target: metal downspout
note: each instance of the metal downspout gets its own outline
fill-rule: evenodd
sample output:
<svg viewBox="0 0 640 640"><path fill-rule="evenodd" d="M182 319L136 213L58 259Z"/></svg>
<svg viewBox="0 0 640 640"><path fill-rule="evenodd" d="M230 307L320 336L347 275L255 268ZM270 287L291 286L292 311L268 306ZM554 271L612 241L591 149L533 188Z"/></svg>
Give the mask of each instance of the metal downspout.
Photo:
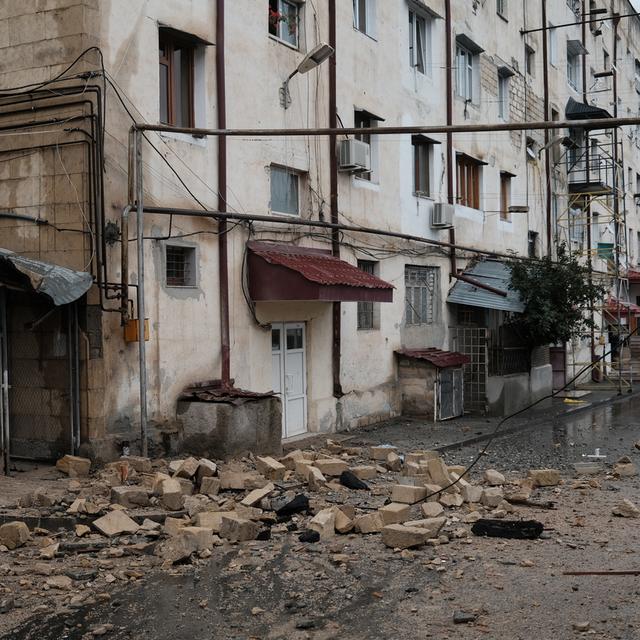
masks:
<svg viewBox="0 0 640 640"><path fill-rule="evenodd" d="M140 421L141 455L146 457L148 452L147 439L147 381L146 358L145 327L144 282L144 213L143 190L142 136L142 132L136 130L135 135L136 190L137 210L136 223L137 231L136 235L138 268L137 304L138 326L139 370Z"/></svg>
<svg viewBox="0 0 640 640"><path fill-rule="evenodd" d="M6 289L0 286L0 364L2 365L0 385L1 392L0 403L0 408L2 411L0 442L2 444L3 464L3 471L5 475L9 475L10 453L10 447L9 402L8 393L9 389L8 372L8 359L7 336L8 328L7 324L6 301Z"/></svg>
<svg viewBox="0 0 640 640"><path fill-rule="evenodd" d="M551 190L552 186L551 171L551 156L549 146L549 130L545 128L545 171L546 193L546 230L547 256L552 257L552 203ZM548 34L547 11L547 4L546 0L541 0L542 14L542 20L544 29L543 34L543 86L544 120L549 121L549 89L548 66Z"/></svg>
<svg viewBox="0 0 640 640"><path fill-rule="evenodd" d="M446 112L447 126L453 125L453 88L452 75L453 71L452 50L452 27L451 0L445 0L445 19L446 41L445 65L446 71ZM454 182L453 173L454 169L453 148L453 135L449 130L446 135L447 171L447 183L448 201L450 205L455 205L454 191ZM455 227L449 228L449 241L451 245L450 256L450 279L457 274L457 266L455 246Z"/></svg>
<svg viewBox="0 0 640 640"><path fill-rule="evenodd" d="M337 126L337 82L336 49L336 0L329 0L328 8L329 20L329 45L334 48L334 53L329 60L329 126L334 130ZM342 397L343 393L340 379L341 363L341 302L333 302L332 307L332 363L333 395L337 398ZM338 224L339 220L338 193L337 141L337 135L333 134L329 138L330 178L330 218L332 224ZM340 258L340 233L338 229L334 228L331 233L332 243L332 254Z"/></svg>
<svg viewBox="0 0 640 640"><path fill-rule="evenodd" d="M223 388L231 388L230 361L229 295L228 268L227 220L218 220L218 245L220 304L221 381ZM226 130L226 95L225 62L225 0L217 0L216 19L216 85L218 120L218 127ZM227 139L224 134L219 136L218 141L217 175L218 189L218 210L227 212Z"/></svg>

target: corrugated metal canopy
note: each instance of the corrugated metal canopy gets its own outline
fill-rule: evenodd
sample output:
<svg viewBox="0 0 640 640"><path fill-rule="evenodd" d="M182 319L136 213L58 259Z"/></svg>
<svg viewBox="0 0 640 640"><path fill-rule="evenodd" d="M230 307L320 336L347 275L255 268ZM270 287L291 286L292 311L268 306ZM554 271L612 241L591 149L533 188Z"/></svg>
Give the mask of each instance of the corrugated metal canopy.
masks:
<svg viewBox="0 0 640 640"><path fill-rule="evenodd" d="M6 249L0 248L0 283L10 287L45 295L51 299L56 306L67 304L76 301L89 290L93 282L93 278L90 273L76 271L42 261L29 258L20 255Z"/></svg>
<svg viewBox="0 0 640 640"><path fill-rule="evenodd" d="M446 302L482 308L522 313L525 307L518 292L509 288L511 277L509 268L503 262L495 260L486 260L478 263L470 269L464 272L465 275L485 285L505 292L506 296L502 296L464 281L457 281L451 289Z"/></svg>

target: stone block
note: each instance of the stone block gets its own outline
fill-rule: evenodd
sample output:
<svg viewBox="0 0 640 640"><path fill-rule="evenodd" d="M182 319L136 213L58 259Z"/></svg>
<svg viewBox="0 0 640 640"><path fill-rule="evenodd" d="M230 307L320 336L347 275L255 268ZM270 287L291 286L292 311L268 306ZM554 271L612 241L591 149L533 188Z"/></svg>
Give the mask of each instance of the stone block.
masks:
<svg viewBox="0 0 640 640"><path fill-rule="evenodd" d="M244 490L247 482L251 482L252 474L243 472L229 471L224 471L219 473L220 485L221 490Z"/></svg>
<svg viewBox="0 0 640 640"><path fill-rule="evenodd" d="M326 482L326 478L319 469L313 466L307 466L308 471L307 480L310 489L316 491L320 490L325 486Z"/></svg>
<svg viewBox="0 0 640 640"><path fill-rule="evenodd" d="M452 479L447 468L441 458L437 457L438 458L432 458L427 460L427 467L429 475L433 484L439 485L441 487L445 487L452 483Z"/></svg>
<svg viewBox="0 0 640 640"><path fill-rule="evenodd" d="M348 464L343 460L335 458L329 458L325 459L318 459L313 462L313 466L317 468L326 476L340 476L342 472L348 469Z"/></svg>
<svg viewBox="0 0 640 640"><path fill-rule="evenodd" d="M384 464L387 469L393 472L397 472L401 471L402 467L402 459L394 452L392 451L388 453L386 460Z"/></svg>
<svg viewBox="0 0 640 640"><path fill-rule="evenodd" d="M481 501L482 504L489 507L496 507L502 502L503 498L503 491L501 487L491 487L483 490Z"/></svg>
<svg viewBox="0 0 640 640"><path fill-rule="evenodd" d="M182 528L189 525L189 521L182 518L178 518L166 517L164 523L163 528L163 532L170 536L176 535Z"/></svg>
<svg viewBox="0 0 640 640"><path fill-rule="evenodd" d="M146 490L137 486L119 486L111 488L110 501L113 503L121 505L127 508L145 507L150 505L150 501L149 496Z"/></svg>
<svg viewBox="0 0 640 640"><path fill-rule="evenodd" d="M421 510L423 515L427 518L434 518L440 516L444 512L444 508L440 503L436 502L426 502L421 505Z"/></svg>
<svg viewBox="0 0 640 640"><path fill-rule="evenodd" d="M280 459L280 463L288 470L292 471L296 469L296 462L305 459L305 454L300 450L295 450Z"/></svg>
<svg viewBox="0 0 640 640"><path fill-rule="evenodd" d="M369 455L371 459L378 461L386 462L388 454L392 452L397 453L397 447L387 446L372 446L369 450Z"/></svg>
<svg viewBox="0 0 640 640"><path fill-rule="evenodd" d="M15 549L25 544L31 538L28 526L23 521L13 521L3 524L0 528L0 543L11 550Z"/></svg>
<svg viewBox="0 0 640 640"><path fill-rule="evenodd" d="M172 511L177 511L183 509L184 496L180 482L175 477L162 481L160 492L161 496L161 501L164 507Z"/></svg>
<svg viewBox="0 0 640 640"><path fill-rule="evenodd" d="M483 477L485 482L490 486L500 486L504 485L506 481L505 476L501 473L493 469L489 469L484 471Z"/></svg>
<svg viewBox="0 0 640 640"><path fill-rule="evenodd" d="M435 518L428 518L415 521L409 521L405 523L405 526L410 527L414 527L422 529L426 531L428 535L428 539L432 539L437 538L442 528L446 523L446 517L437 517Z"/></svg>
<svg viewBox="0 0 640 640"><path fill-rule="evenodd" d="M425 544L428 538L427 532L421 528L411 527L398 524L386 525L382 530L382 541L388 547L393 548L406 549L421 546Z"/></svg>
<svg viewBox="0 0 640 640"><path fill-rule="evenodd" d="M198 467L195 476L196 483L200 485L205 477L212 477L216 475L217 471L217 465L213 462L205 458L201 458L198 463Z"/></svg>
<svg viewBox="0 0 640 640"><path fill-rule="evenodd" d="M400 503L393 502L380 508L379 511L381 513L383 521L385 525L402 523L409 519L410 509L409 505Z"/></svg>
<svg viewBox="0 0 640 640"><path fill-rule="evenodd" d="M221 487L221 482L219 478L211 477L203 477L200 484L200 493L208 495L218 495Z"/></svg>
<svg viewBox="0 0 640 640"><path fill-rule="evenodd" d="M309 473L309 467L313 465L313 461L306 459L300 459L295 462L295 473L300 479L307 481Z"/></svg>
<svg viewBox="0 0 640 640"><path fill-rule="evenodd" d="M219 534L222 538L226 539L232 542L239 542L253 540L257 537L260 529L260 525L253 521L228 514L224 514L221 522Z"/></svg>
<svg viewBox="0 0 640 640"><path fill-rule="evenodd" d="M378 533L384 528L384 522L379 511L377 511L365 515L359 516L355 518L355 530L360 533L365 534L374 533Z"/></svg>
<svg viewBox="0 0 640 640"><path fill-rule="evenodd" d="M162 483L166 480L172 479L168 474L157 472L152 478L150 482L153 495L158 496L162 494Z"/></svg>
<svg viewBox="0 0 640 640"><path fill-rule="evenodd" d="M310 521L307 528L319 533L321 540L328 539L335 537L335 523L336 519L335 508L331 507L319 511Z"/></svg>
<svg viewBox="0 0 640 640"><path fill-rule="evenodd" d="M558 486L561 482L561 475L559 471L554 469L541 469L537 470L530 470L526 476L531 479L534 487Z"/></svg>
<svg viewBox="0 0 640 640"><path fill-rule="evenodd" d="M106 536L111 537L126 534L131 534L136 533L139 527L138 524L121 510L116 510L108 513L92 523L93 527Z"/></svg>
<svg viewBox="0 0 640 640"><path fill-rule="evenodd" d="M345 534L353 530L355 523L353 517L349 515L339 508L335 509L335 531L342 534Z"/></svg>
<svg viewBox="0 0 640 640"><path fill-rule="evenodd" d="M259 473L269 480L274 481L283 480L287 469L284 465L273 458L268 456L263 457L256 457L256 466Z"/></svg>
<svg viewBox="0 0 640 640"><path fill-rule="evenodd" d="M447 507L460 507L464 502L463 497L459 494L444 493L440 495L439 502L443 505Z"/></svg>
<svg viewBox="0 0 640 640"><path fill-rule="evenodd" d="M215 533L219 533L222 521L222 517L225 515L229 516L233 512L213 511L206 511L196 514L194 522L196 526L201 527L209 528Z"/></svg>
<svg viewBox="0 0 640 640"><path fill-rule="evenodd" d="M174 473L174 477L189 479L193 478L196 474L198 470L199 465L199 461L193 457L189 457L183 461Z"/></svg>
<svg viewBox="0 0 640 640"><path fill-rule="evenodd" d="M262 488L251 491L241 502L241 504L248 507L252 507L260 503L260 501L268 496L275 490L275 486L271 483Z"/></svg>
<svg viewBox="0 0 640 640"><path fill-rule="evenodd" d="M65 455L56 462L56 468L67 475L72 478L81 477L88 477L91 464L91 459L69 455Z"/></svg>
<svg viewBox="0 0 640 640"><path fill-rule="evenodd" d="M364 465L360 466L352 467L350 469L352 473L361 480L368 480L376 478L377 474L376 467L368 465Z"/></svg>
<svg viewBox="0 0 640 640"><path fill-rule="evenodd" d="M468 503L480 503L484 489L478 486L474 486L469 483L461 488L461 495L464 501Z"/></svg>
<svg viewBox="0 0 640 640"><path fill-rule="evenodd" d="M392 491L391 498L393 502L408 504L414 504L423 500L427 497L428 493L426 487L402 485L399 484L392 487Z"/></svg>

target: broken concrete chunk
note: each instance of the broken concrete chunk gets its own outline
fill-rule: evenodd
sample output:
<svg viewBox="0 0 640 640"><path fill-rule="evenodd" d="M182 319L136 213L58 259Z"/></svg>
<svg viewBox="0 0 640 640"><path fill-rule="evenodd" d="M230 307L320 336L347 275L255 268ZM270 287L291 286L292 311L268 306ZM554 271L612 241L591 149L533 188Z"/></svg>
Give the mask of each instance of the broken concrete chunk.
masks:
<svg viewBox="0 0 640 640"><path fill-rule="evenodd" d="M559 471L554 469L540 469L538 470L530 470L527 475L532 481L534 487L558 486L561 482L561 475Z"/></svg>
<svg viewBox="0 0 640 640"><path fill-rule="evenodd" d="M91 459L69 455L65 455L56 462L56 468L67 475L72 478L88 476L91 465Z"/></svg>
<svg viewBox="0 0 640 640"><path fill-rule="evenodd" d="M627 499L623 499L613 508L612 513L617 516L629 518L640 518L640 510L634 503ZM0 531L2 529L0 526Z"/></svg>
<svg viewBox="0 0 640 640"><path fill-rule="evenodd" d="M389 445L383 445L379 446L372 446L369 450L369 454L370 458L374 460L386 462L388 454L392 452L397 454L397 448Z"/></svg>
<svg viewBox="0 0 640 640"><path fill-rule="evenodd" d="M183 461L174 473L173 472L174 477L178 477L182 478L189 479L193 478L196 474L198 470L199 465L199 461L193 457L189 457Z"/></svg>
<svg viewBox="0 0 640 640"><path fill-rule="evenodd" d="M506 480L504 475L496 470L492 469L487 469L483 475L485 482L491 486L501 486L505 484Z"/></svg>
<svg viewBox="0 0 640 640"><path fill-rule="evenodd" d="M248 507L252 507L259 503L262 499L268 496L275 490L275 487L271 482L264 487L260 489L256 489L250 492L241 502L241 504Z"/></svg>
<svg viewBox="0 0 640 640"><path fill-rule="evenodd" d="M446 522L446 517L437 517L435 518L428 518L415 521L411 521L405 522L405 526L419 528L424 530L428 533L427 538L430 539L437 538L442 528Z"/></svg>
<svg viewBox="0 0 640 640"><path fill-rule="evenodd" d="M253 540L256 538L260 530L260 525L255 522L230 515L224 514L221 522L219 534L221 538L234 542L239 542Z"/></svg>
<svg viewBox="0 0 640 640"><path fill-rule="evenodd" d="M317 491L323 488L326 483L326 478L319 469L313 466L307 466L308 473L307 480L310 490Z"/></svg>
<svg viewBox="0 0 640 640"><path fill-rule="evenodd" d="M212 496L218 495L221 487L221 482L219 478L211 477L203 477L200 484L200 493Z"/></svg>
<svg viewBox="0 0 640 640"><path fill-rule="evenodd" d="M145 507L150 505L150 500L147 491L137 486L120 486L111 488L110 499L112 503L118 504L128 508Z"/></svg>
<svg viewBox="0 0 640 640"><path fill-rule="evenodd" d="M402 467L402 461L395 451L390 451L387 456L384 465L388 470L393 472L397 472L401 471Z"/></svg>
<svg viewBox="0 0 640 640"><path fill-rule="evenodd" d="M462 495L456 494L445 493L440 495L439 499L439 503L447 507L461 507L464 501Z"/></svg>
<svg viewBox="0 0 640 640"><path fill-rule="evenodd" d="M328 458L326 459L318 459L313 462L313 466L317 468L326 476L339 476L348 469L348 464L343 460L335 458Z"/></svg>
<svg viewBox="0 0 640 640"><path fill-rule="evenodd" d="M393 502L380 508L379 511L382 516L382 519L385 525L403 523L409 519L410 509L409 505L407 504Z"/></svg>
<svg viewBox="0 0 640 640"><path fill-rule="evenodd" d="M93 522L93 526L104 535L111 537L127 533L135 533L139 528L137 523L121 510L112 511Z"/></svg>
<svg viewBox="0 0 640 640"><path fill-rule="evenodd" d="M355 527L356 531L363 534L378 533L384 528L384 522L381 513L378 511L364 515L355 518Z"/></svg>
<svg viewBox="0 0 640 640"><path fill-rule="evenodd" d="M310 521L308 527L310 530L317 531L320 535L321 540L323 540L335 537L335 524L336 516L334 507L333 507L320 510Z"/></svg>
<svg viewBox="0 0 640 640"><path fill-rule="evenodd" d="M161 502L168 510L177 511L183 509L184 497L180 483L175 477L162 481L160 490L161 494Z"/></svg>
<svg viewBox="0 0 640 640"><path fill-rule="evenodd" d="M386 546L391 548L406 549L420 546L425 544L428 538L428 532L423 529L396 524L386 525L382 530L382 541Z"/></svg>
<svg viewBox="0 0 640 640"><path fill-rule="evenodd" d="M498 487L490 487L483 490L481 501L483 505L491 507L496 507L502 502L503 498L503 493L502 488Z"/></svg>
<svg viewBox="0 0 640 640"><path fill-rule="evenodd" d="M297 461L305 459L304 453L300 450L295 450L280 459L280 463L287 469L292 471L296 469L296 463Z"/></svg>
<svg viewBox="0 0 640 640"><path fill-rule="evenodd" d="M269 480L274 481L283 480L287 468L281 463L269 456L264 457L256 457L256 466L259 473Z"/></svg>
<svg viewBox="0 0 640 640"><path fill-rule="evenodd" d="M421 505L421 510L425 518L433 518L437 517L444 512L444 508L440 503L436 502L426 502Z"/></svg>
<svg viewBox="0 0 640 640"><path fill-rule="evenodd" d="M11 550L15 549L23 545L30 540L30 532L28 527L23 521L14 521L3 524L0 528L0 544Z"/></svg>
<svg viewBox="0 0 640 640"><path fill-rule="evenodd" d="M428 493L426 487L402 485L393 485L391 498L393 502L397 502L407 504L414 504L423 500L427 497Z"/></svg>
<svg viewBox="0 0 640 640"><path fill-rule="evenodd" d="M345 534L353 530L355 523L352 516L350 517L346 512L339 508L335 510L335 531L342 534Z"/></svg>
<svg viewBox="0 0 640 640"><path fill-rule="evenodd" d="M377 474L377 469L373 466L357 466L350 468L350 471L357 477L362 480L368 480L376 478Z"/></svg>

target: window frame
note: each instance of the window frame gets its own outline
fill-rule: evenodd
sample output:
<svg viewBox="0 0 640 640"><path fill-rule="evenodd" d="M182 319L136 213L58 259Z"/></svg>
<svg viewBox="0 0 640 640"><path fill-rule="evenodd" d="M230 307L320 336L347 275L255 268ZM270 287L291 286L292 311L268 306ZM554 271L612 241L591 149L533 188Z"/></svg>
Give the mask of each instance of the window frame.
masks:
<svg viewBox="0 0 640 640"><path fill-rule="evenodd" d="M475 81L474 76L475 72L476 56L471 50L460 43L456 41L456 95L466 101L473 102L474 98ZM461 59L465 59L463 65L459 64Z"/></svg>
<svg viewBox="0 0 640 640"><path fill-rule="evenodd" d="M376 171L378 158L377 157L377 142L375 134L355 134L354 138L369 145L370 157L370 171L359 172L353 177L369 182L373 184L377 183L378 176ZM379 120L375 118L367 111L360 109L354 109L354 128L376 128Z"/></svg>
<svg viewBox="0 0 640 640"><path fill-rule="evenodd" d="M500 220L504 222L511 222L511 215L509 211L511 200L512 174L501 170L500 175Z"/></svg>
<svg viewBox="0 0 640 640"><path fill-rule="evenodd" d="M480 191L481 179L482 163L464 154L457 154L456 163L457 188L456 199L457 203L466 207L477 210L481 210L481 195Z"/></svg>
<svg viewBox="0 0 640 640"><path fill-rule="evenodd" d="M158 31L159 57L159 75L161 67L165 67L167 80L166 95L163 95L162 85L159 78L159 122L164 125L191 128L195 127L195 69L197 44L187 38L181 38L172 33L167 29L160 27ZM177 101L181 94L177 85L177 77L175 67L175 58L176 44L187 54L187 63L188 71L186 80L187 84L187 120L182 122L177 121ZM162 120L163 104L166 109L167 116L166 121Z"/></svg>
<svg viewBox="0 0 640 640"><path fill-rule="evenodd" d="M496 0L496 12L498 16L507 21L508 21L508 0Z"/></svg>
<svg viewBox="0 0 640 640"><path fill-rule="evenodd" d="M581 91L581 54L567 50L567 67L566 71L567 75L567 81L570 87L572 87L577 92Z"/></svg>
<svg viewBox="0 0 640 640"><path fill-rule="evenodd" d="M189 289L198 288L198 250L196 245L189 244L178 242L164 242L164 283L166 288ZM183 253L183 257L188 256L183 262L186 267L182 270L188 275L184 275L184 283L170 281L169 271L170 261L170 256L169 254L171 250L178 250Z"/></svg>
<svg viewBox="0 0 640 640"><path fill-rule="evenodd" d="M557 44L558 46L558 36L557 27L550 22L548 24L548 60L551 65L555 67L557 65L558 59L557 57L558 53Z"/></svg>
<svg viewBox="0 0 640 640"><path fill-rule="evenodd" d="M272 214L291 217L301 217L301 172L295 169L281 165L275 164L271 164L269 168L269 186L270 192L269 209ZM287 176L295 178L296 191L295 212L287 211L283 211L274 207L274 182L273 178L274 172L281 172Z"/></svg>
<svg viewBox="0 0 640 640"><path fill-rule="evenodd" d="M432 25L432 19L424 13L418 11L413 8L409 8L409 63L412 70L427 77L431 77ZM420 56L422 59L422 65L418 64ZM419 43L421 30L422 30L421 43Z"/></svg>
<svg viewBox="0 0 640 640"><path fill-rule="evenodd" d="M300 48L301 3L294 0L269 0L268 9L268 32L270 37L285 45L297 50ZM289 34L292 34L288 20L280 18L274 23L274 10L272 5L276 5L275 13L279 16L284 16L283 6L291 7L295 13L295 30L293 34L296 42L292 42L282 35L283 24L286 23ZM273 28L276 32L271 32Z"/></svg>
<svg viewBox="0 0 640 640"><path fill-rule="evenodd" d="M509 120L509 110L510 74L509 74L502 70L498 70L498 118L506 122Z"/></svg>
<svg viewBox="0 0 640 640"><path fill-rule="evenodd" d="M418 197L431 197L432 166L433 162L433 142L419 135L413 135L411 139L413 160L413 194Z"/></svg>
<svg viewBox="0 0 640 640"><path fill-rule="evenodd" d="M525 43L525 73L531 77L535 77L535 64L536 50L530 45Z"/></svg>
<svg viewBox="0 0 640 640"><path fill-rule="evenodd" d="M405 276L404 280L405 288L405 326L422 326L437 323L435 301L437 297L437 291L439 280L439 268L434 266L416 265L405 265ZM416 309L416 292L419 292L420 303L419 304L420 310Z"/></svg>
<svg viewBox="0 0 640 640"><path fill-rule="evenodd" d="M353 0L353 28L357 31L375 40L375 0Z"/></svg>
<svg viewBox="0 0 640 640"><path fill-rule="evenodd" d="M378 314L379 310L378 305L372 301L357 301L357 331L364 331L379 330L379 323ZM379 266L378 262L370 260L362 260L358 259L357 264L357 268L372 275L377 275ZM362 319L366 317L367 321L363 323Z"/></svg>

